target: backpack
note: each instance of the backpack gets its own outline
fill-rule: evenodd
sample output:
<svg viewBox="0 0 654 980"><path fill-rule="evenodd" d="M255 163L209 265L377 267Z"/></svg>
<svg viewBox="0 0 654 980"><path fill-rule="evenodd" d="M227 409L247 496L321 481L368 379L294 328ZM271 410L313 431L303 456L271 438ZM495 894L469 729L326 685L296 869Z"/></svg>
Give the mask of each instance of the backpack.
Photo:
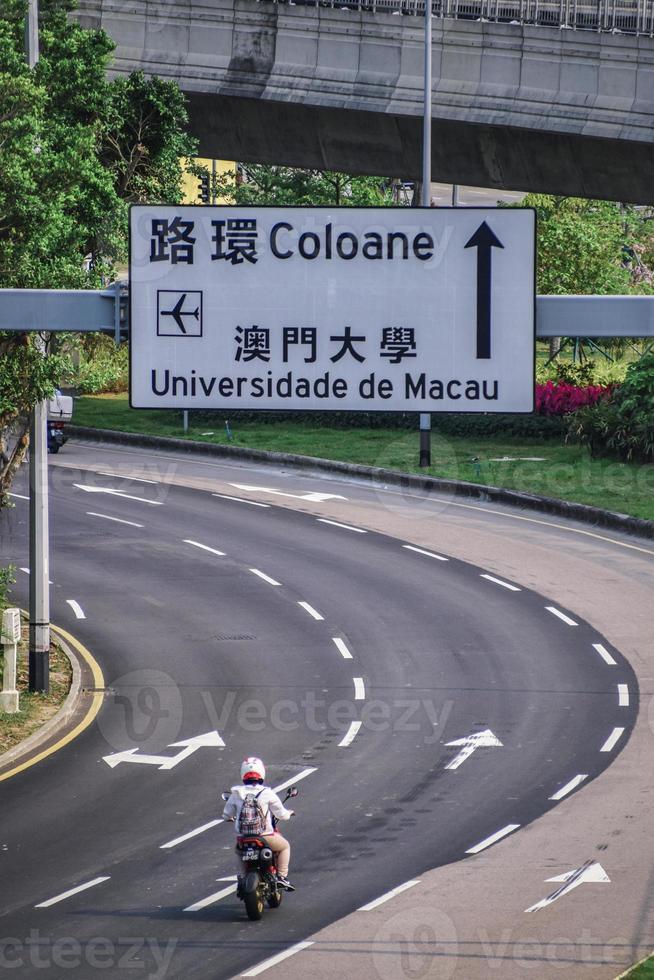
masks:
<svg viewBox="0 0 654 980"><path fill-rule="evenodd" d="M260 795L261 790L256 795L251 793L245 797L238 819L238 832L240 836L258 836L264 834L266 829L266 816L256 798Z"/></svg>

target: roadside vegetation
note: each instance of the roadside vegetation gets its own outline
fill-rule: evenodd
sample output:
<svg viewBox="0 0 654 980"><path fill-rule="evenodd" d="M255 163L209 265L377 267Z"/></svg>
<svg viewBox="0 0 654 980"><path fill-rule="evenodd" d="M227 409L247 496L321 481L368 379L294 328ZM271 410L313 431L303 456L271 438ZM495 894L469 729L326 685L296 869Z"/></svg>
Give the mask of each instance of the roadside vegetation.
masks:
<svg viewBox="0 0 654 980"><path fill-rule="evenodd" d="M636 967L626 975L625 980L654 980L654 956L652 956L643 963Z"/></svg>
<svg viewBox="0 0 654 980"><path fill-rule="evenodd" d="M69 692L72 679L72 670L69 660L54 638L50 656L50 692L46 694L28 692L28 656L27 625L23 623L23 638L18 648L17 669L17 686L20 710L14 714L6 714L0 711L0 756L31 735L50 719L60 708ZM10 597L10 587L14 580L14 567L8 566L0 569L0 620L4 609L12 605ZM0 690L2 687L4 658L0 655Z"/></svg>

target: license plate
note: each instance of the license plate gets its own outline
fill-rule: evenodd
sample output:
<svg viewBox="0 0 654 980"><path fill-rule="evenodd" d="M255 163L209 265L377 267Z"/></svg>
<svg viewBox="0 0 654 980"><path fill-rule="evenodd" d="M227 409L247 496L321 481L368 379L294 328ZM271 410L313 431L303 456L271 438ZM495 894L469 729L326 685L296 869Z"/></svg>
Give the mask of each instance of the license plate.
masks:
<svg viewBox="0 0 654 980"><path fill-rule="evenodd" d="M250 848L242 851L242 860L246 862L249 861L257 860L258 855L258 851L254 848Z"/></svg>

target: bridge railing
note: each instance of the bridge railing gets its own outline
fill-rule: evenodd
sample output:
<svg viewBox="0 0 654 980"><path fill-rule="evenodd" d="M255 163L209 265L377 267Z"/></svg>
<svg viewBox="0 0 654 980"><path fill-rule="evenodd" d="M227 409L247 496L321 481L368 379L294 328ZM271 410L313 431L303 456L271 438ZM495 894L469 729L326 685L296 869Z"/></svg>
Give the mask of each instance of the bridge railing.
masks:
<svg viewBox="0 0 654 980"><path fill-rule="evenodd" d="M654 0L431 0L434 17L526 25L545 26L563 29L584 30L654 36ZM361 11L424 16L425 0L294 0L297 4L335 7L339 9L347 8Z"/></svg>

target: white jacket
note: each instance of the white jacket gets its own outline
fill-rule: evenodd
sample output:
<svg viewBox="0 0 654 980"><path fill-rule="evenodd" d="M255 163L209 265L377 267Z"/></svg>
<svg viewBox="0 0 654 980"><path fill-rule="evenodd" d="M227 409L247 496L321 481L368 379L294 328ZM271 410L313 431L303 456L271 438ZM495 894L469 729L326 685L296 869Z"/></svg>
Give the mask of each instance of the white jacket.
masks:
<svg viewBox="0 0 654 980"><path fill-rule="evenodd" d="M274 833L271 814L278 820L289 820L292 815L292 811L286 809L279 797L271 788L259 785L236 785L231 788L231 794L223 809L223 819L234 819L236 831L238 835L239 818L245 797L251 794L255 796L266 818L266 824L265 835Z"/></svg>

